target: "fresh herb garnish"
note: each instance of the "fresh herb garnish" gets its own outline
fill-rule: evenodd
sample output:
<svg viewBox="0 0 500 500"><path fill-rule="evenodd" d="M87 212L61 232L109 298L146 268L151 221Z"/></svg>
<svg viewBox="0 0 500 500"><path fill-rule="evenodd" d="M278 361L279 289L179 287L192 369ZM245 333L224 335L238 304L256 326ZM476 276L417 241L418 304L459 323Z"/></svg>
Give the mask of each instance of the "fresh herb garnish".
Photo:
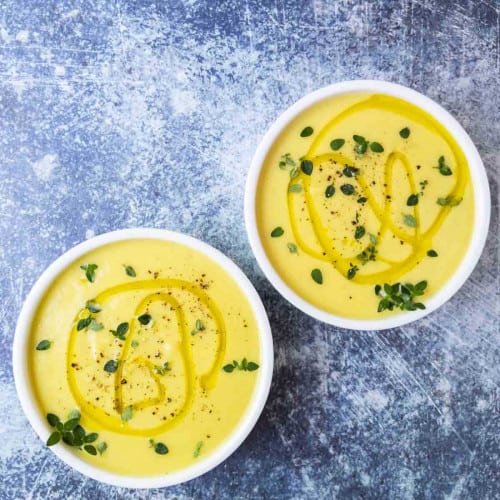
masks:
<svg viewBox="0 0 500 500"><path fill-rule="evenodd" d="M340 188L340 189L344 195L350 195L354 194L355 190L354 186L350 184L343 184Z"/></svg>
<svg viewBox="0 0 500 500"><path fill-rule="evenodd" d="M299 253L298 252L297 245L293 243L289 242L291 243L287 243L287 247L290 252L290 253L295 254Z"/></svg>
<svg viewBox="0 0 500 500"><path fill-rule="evenodd" d="M171 371L171 369L169 365L169 362L164 362L163 365L156 365L153 367L153 371L155 374L163 376L166 372Z"/></svg>
<svg viewBox="0 0 500 500"><path fill-rule="evenodd" d="M440 174L444 176L448 176L452 175L452 171L450 167L446 165L444 156L440 156L438 160L438 166L432 168L435 168L439 170Z"/></svg>
<svg viewBox="0 0 500 500"><path fill-rule="evenodd" d="M270 234L272 238L281 237L284 233L284 231L282 227L281 226L277 226L272 230Z"/></svg>
<svg viewBox="0 0 500 500"><path fill-rule="evenodd" d="M426 188L428 184L428 180L424 180L419 182L420 188L420 196L423 196L425 189Z"/></svg>
<svg viewBox="0 0 500 500"><path fill-rule="evenodd" d="M417 194L412 194L408 197L407 202L407 206L415 206L418 204L419 198Z"/></svg>
<svg viewBox="0 0 500 500"><path fill-rule="evenodd" d="M282 154L279 164L280 169L285 170L288 166L292 166L292 167L296 165L296 163L291 157L290 153L287 153L283 155Z"/></svg>
<svg viewBox="0 0 500 500"><path fill-rule="evenodd" d="M357 227L356 228L354 238L357 240L361 239L365 234L366 232L365 228L363 226L359 226Z"/></svg>
<svg viewBox="0 0 500 500"><path fill-rule="evenodd" d="M122 421L127 422L132 419L133 415L133 410L132 406L129 406L122 412L121 417Z"/></svg>
<svg viewBox="0 0 500 500"><path fill-rule="evenodd" d="M97 446L97 450L101 456L106 450L107 448L107 443L105 442L99 442Z"/></svg>
<svg viewBox="0 0 500 500"><path fill-rule="evenodd" d="M321 270L316 268L311 271L311 276L312 278L316 283L321 285L323 282L323 276Z"/></svg>
<svg viewBox="0 0 500 500"><path fill-rule="evenodd" d="M425 305L419 302L414 301L415 297L423 295L425 290L427 287L427 281L423 280L415 285L408 283L404 285L398 283L391 285L386 283L382 286L377 284L374 289L377 296L381 297L378 307L378 312L381 312L387 309L391 311L395 308L398 308L404 311L414 311L418 309L425 309Z"/></svg>
<svg viewBox="0 0 500 500"><path fill-rule="evenodd" d="M437 199L437 204L441 206L448 206L453 207L458 205L461 203L462 199L458 199L451 195L444 198L441 197Z"/></svg>
<svg viewBox="0 0 500 500"><path fill-rule="evenodd" d="M88 281L92 283L95 281L95 271L98 267L98 265L94 264L84 264L80 266L81 269L85 271L85 275Z"/></svg>
<svg viewBox="0 0 500 500"><path fill-rule="evenodd" d="M94 446L87 443L94 443L98 438L98 434L94 432L87 434L85 430L80 424L80 412L77 410L70 412L69 418L66 422L62 423L57 415L51 414L47 414L47 420L51 427L57 428L50 435L46 443L48 447L56 444L62 439L67 445L79 448L84 450L91 455L98 455ZM105 450L107 446L105 443L99 443L96 448Z"/></svg>
<svg viewBox="0 0 500 500"><path fill-rule="evenodd" d="M95 318L92 317L90 322L88 326L89 329L95 331L99 331L103 329L104 328L103 324L96 321Z"/></svg>
<svg viewBox="0 0 500 500"><path fill-rule="evenodd" d="M104 370L109 373L114 373L117 371L118 367L118 361L114 360L110 360L106 362L104 366Z"/></svg>
<svg viewBox="0 0 500 500"><path fill-rule="evenodd" d="M88 316L88 317L80 319L77 324L77 331L80 331L85 329L88 328L92 321L92 316Z"/></svg>
<svg viewBox="0 0 500 500"><path fill-rule="evenodd" d="M293 167L290 171L290 175L289 173L290 179L293 179L298 176L299 172L298 168L297 167Z"/></svg>
<svg viewBox="0 0 500 500"><path fill-rule="evenodd" d="M339 139L335 139L330 142L330 148L335 151L339 150L345 143L345 140L341 138L337 138Z"/></svg>
<svg viewBox="0 0 500 500"><path fill-rule="evenodd" d="M370 144L370 148L372 152L381 153L385 150L384 149L382 145L380 143L376 142L371 142Z"/></svg>
<svg viewBox="0 0 500 500"><path fill-rule="evenodd" d="M199 332L205 330L205 327L200 319L197 319L195 323L195 328L191 331L191 335L195 335Z"/></svg>
<svg viewBox="0 0 500 500"><path fill-rule="evenodd" d="M132 340L131 345L132 348L135 348L139 346L139 342L136 340Z"/></svg>
<svg viewBox="0 0 500 500"><path fill-rule="evenodd" d="M416 220L413 215L409 214L403 214L403 223L409 227L416 228L417 224Z"/></svg>
<svg viewBox="0 0 500 500"><path fill-rule="evenodd" d="M359 169L355 167L347 165L347 166L344 167L343 171L342 171L345 176L351 178L356 176L359 171Z"/></svg>
<svg viewBox="0 0 500 500"><path fill-rule="evenodd" d="M157 442L154 447L155 452L160 455L166 455L169 451L168 447L165 444L161 442Z"/></svg>
<svg viewBox="0 0 500 500"><path fill-rule="evenodd" d="M367 151L368 145L368 141L362 136L357 135L353 135L353 139L355 143L354 150L359 156L362 156Z"/></svg>
<svg viewBox="0 0 500 500"><path fill-rule="evenodd" d="M129 324L126 322L122 322L117 326L116 330L110 330L110 331L114 337L119 339L123 341L124 339L125 341L125 336L129 329Z"/></svg>
<svg viewBox="0 0 500 500"><path fill-rule="evenodd" d="M335 192L335 188L334 185L328 185L325 191L325 197L328 198L332 197L333 196Z"/></svg>
<svg viewBox="0 0 500 500"><path fill-rule="evenodd" d="M145 325L149 324L152 319L151 315L146 313L141 315L137 318L140 324Z"/></svg>
<svg viewBox="0 0 500 500"><path fill-rule="evenodd" d="M428 256L431 257L437 257L438 255L438 254L434 249L430 249L427 253Z"/></svg>
<svg viewBox="0 0 500 500"><path fill-rule="evenodd" d="M48 350L51 346L51 341L45 339L41 341L36 345L36 350L41 351Z"/></svg>
<svg viewBox="0 0 500 500"><path fill-rule="evenodd" d="M374 245L376 245L378 241L375 235L374 234L370 234L369 238L371 243Z"/></svg>
<svg viewBox="0 0 500 500"><path fill-rule="evenodd" d="M130 277L136 277L136 274L135 270L132 266L128 265L124 265L124 267L126 274Z"/></svg>
<svg viewBox="0 0 500 500"><path fill-rule="evenodd" d="M293 192L298 193L302 191L302 188L300 184L293 184L289 186L289 192Z"/></svg>
<svg viewBox="0 0 500 500"><path fill-rule="evenodd" d="M347 274L347 278L348 280L352 280L355 276L358 270L359 270L358 266L354 265L354 267L351 263L351 266L348 271Z"/></svg>
<svg viewBox="0 0 500 500"><path fill-rule="evenodd" d="M300 136L303 137L308 137L312 135L314 131L312 127L308 126L301 131Z"/></svg>
<svg viewBox="0 0 500 500"><path fill-rule="evenodd" d="M361 197L357 199L357 202L363 204L361 203L365 203L369 200L365 197Z"/></svg>
<svg viewBox="0 0 500 500"><path fill-rule="evenodd" d="M94 301L92 300L90 300L86 302L86 309L91 313L98 313L102 310L101 306Z"/></svg>
<svg viewBox="0 0 500 500"><path fill-rule="evenodd" d="M401 138L406 139L409 137L410 133L410 130L407 126L399 131L399 134Z"/></svg>
<svg viewBox="0 0 500 500"><path fill-rule="evenodd" d="M376 257L377 251L375 247L375 242L374 244L369 246L359 254L358 253L357 258L362 264L362 265L366 265L369 261L375 261Z"/></svg>
<svg viewBox="0 0 500 500"><path fill-rule="evenodd" d="M313 163L309 160L302 160L300 166L301 169L303 173L307 175L311 175L313 170Z"/></svg>
<svg viewBox="0 0 500 500"><path fill-rule="evenodd" d="M224 371L228 373L232 372L236 369L240 371L253 371L257 370L260 366L256 363L251 361L249 363L246 358L243 358L241 362L239 363L235 360L234 359L232 364L226 364L223 368Z"/></svg>
<svg viewBox="0 0 500 500"><path fill-rule="evenodd" d="M198 458L200 454L202 446L203 446L203 441L199 441L196 445L195 449L193 454L194 458Z"/></svg>

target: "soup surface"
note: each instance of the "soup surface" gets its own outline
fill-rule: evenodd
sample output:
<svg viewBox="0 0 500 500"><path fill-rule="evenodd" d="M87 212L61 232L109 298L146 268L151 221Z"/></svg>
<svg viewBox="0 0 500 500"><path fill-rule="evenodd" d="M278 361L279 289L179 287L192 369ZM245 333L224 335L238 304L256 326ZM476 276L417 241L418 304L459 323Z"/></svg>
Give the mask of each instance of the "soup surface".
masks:
<svg viewBox="0 0 500 500"><path fill-rule="evenodd" d="M268 258L277 272L290 288L309 303L327 312L353 319L371 319L401 311L424 309L426 300L446 283L462 260L470 241L474 216L474 202L467 161L460 147L446 129L430 115L410 103L387 95L351 93L334 97L316 104L306 110L288 125L273 144L264 162L257 189L256 212L259 234Z"/></svg>
<svg viewBox="0 0 500 500"><path fill-rule="evenodd" d="M203 254L180 244L161 240L144 239L116 242L90 252L70 265L55 281L40 304L32 328L30 359L31 378L41 409L54 429L53 441L64 439L56 446L70 446L83 458L104 469L127 475L160 475L184 468L213 452L234 430L249 404L259 372L259 332L251 307L241 289L226 271Z"/></svg>

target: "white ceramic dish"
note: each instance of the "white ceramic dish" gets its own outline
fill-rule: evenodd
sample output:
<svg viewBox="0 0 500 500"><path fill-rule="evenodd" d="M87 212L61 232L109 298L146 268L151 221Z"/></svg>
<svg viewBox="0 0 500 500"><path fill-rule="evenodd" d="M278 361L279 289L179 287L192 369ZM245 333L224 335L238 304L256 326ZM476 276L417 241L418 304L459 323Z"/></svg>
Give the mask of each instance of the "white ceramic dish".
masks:
<svg viewBox="0 0 500 500"><path fill-rule="evenodd" d="M291 303L310 316L327 323L341 327L356 330L381 330L401 326L422 318L437 309L452 297L464 283L476 265L484 247L488 231L491 206L489 186L483 163L471 139L462 127L445 109L429 98L411 89L394 83L372 80L356 80L334 84L310 93L288 108L272 125L264 136L253 157L247 179L245 197L245 222L249 240L254 254L265 275L280 294ZM265 252L258 233L256 217L256 194L260 173L267 154L275 141L289 123L310 106L330 97L353 92L367 92L385 94L405 100L423 109L440 121L456 139L468 160L475 199L475 214L473 234L467 251L460 265L446 284L432 297L426 303L426 309L409 313L405 312L400 314L373 320L360 320L341 317L317 308L303 299L286 284L274 269Z"/></svg>
<svg viewBox="0 0 500 500"><path fill-rule="evenodd" d="M34 397L27 370L27 353L31 324L39 303L46 291L53 281L64 269L81 256L90 251L113 242L132 239L157 239L171 241L182 244L201 252L210 258L227 271L242 289L254 312L259 329L261 358L255 390L247 410L242 419L226 441L214 452L190 467L164 476L134 477L115 474L98 468L79 458L78 453L60 443L50 449L63 461L86 476L112 485L131 488L155 488L175 485L200 476L215 467L226 459L241 445L256 423L262 411L270 389L273 367L273 346L270 326L265 310L259 297L252 284L239 268L227 257L217 250L200 240L178 233L165 230L151 229L126 229L100 235L82 243L69 250L50 265L37 281L28 295L21 310L16 329L13 348L13 368L17 393L23 409L30 423L44 443L47 439L51 430Z"/></svg>

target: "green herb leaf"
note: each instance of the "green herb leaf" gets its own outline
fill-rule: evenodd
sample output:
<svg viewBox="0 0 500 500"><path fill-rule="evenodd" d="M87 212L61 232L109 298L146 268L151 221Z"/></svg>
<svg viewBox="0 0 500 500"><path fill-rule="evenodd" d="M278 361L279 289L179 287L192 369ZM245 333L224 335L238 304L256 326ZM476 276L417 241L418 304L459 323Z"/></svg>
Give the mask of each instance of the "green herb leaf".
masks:
<svg viewBox="0 0 500 500"><path fill-rule="evenodd" d="M350 178L355 177L359 171L359 169L355 167L351 166L347 166L343 168L343 171L342 171L344 175Z"/></svg>
<svg viewBox="0 0 500 500"><path fill-rule="evenodd" d="M358 144L363 144L367 141L366 140L363 136L356 135L353 135L353 140Z"/></svg>
<svg viewBox="0 0 500 500"><path fill-rule="evenodd" d="M458 205L461 203L462 199L458 199L453 196L450 195L445 198L441 198L441 197L437 199L437 203L441 206L448 206L453 207Z"/></svg>
<svg viewBox="0 0 500 500"><path fill-rule="evenodd" d="M198 457L200 454L201 449L203 445L203 443L204 442L200 441L196 444L195 450L193 454L194 458L198 458Z"/></svg>
<svg viewBox="0 0 500 500"><path fill-rule="evenodd" d="M401 138L406 139L409 137L410 133L410 130L407 126L399 131L399 134Z"/></svg>
<svg viewBox="0 0 500 500"><path fill-rule="evenodd" d="M343 194L346 195L350 195L354 194L355 190L354 186L353 186L350 184L343 184L340 188Z"/></svg>
<svg viewBox="0 0 500 500"><path fill-rule="evenodd" d="M270 234L272 238L281 237L284 233L284 231L282 227L281 226L277 226L272 230Z"/></svg>
<svg viewBox="0 0 500 500"><path fill-rule="evenodd" d="M358 240L362 238L365 234L366 232L364 227L362 226L358 226L357 228L356 226L355 234L354 236L356 240Z"/></svg>
<svg viewBox="0 0 500 500"><path fill-rule="evenodd" d="M129 406L122 412L121 417L122 421L127 422L131 420L133 416L133 410L132 406Z"/></svg>
<svg viewBox="0 0 500 500"><path fill-rule="evenodd" d="M297 254L298 252L297 246L296 244L289 242L291 243L287 243L287 247L290 252L290 253Z"/></svg>
<svg viewBox="0 0 500 500"><path fill-rule="evenodd" d="M225 372L230 373L234 371L235 367L234 368L233 364L228 364L224 366L223 369Z"/></svg>
<svg viewBox="0 0 500 500"><path fill-rule="evenodd" d="M433 168L438 169L441 175L445 176L449 176L452 175L452 171L450 167L446 165L444 156L440 156L438 160L438 166Z"/></svg>
<svg viewBox="0 0 500 500"><path fill-rule="evenodd" d="M300 167L303 173L307 175L311 175L313 170L313 164L311 161L307 160L302 160Z"/></svg>
<svg viewBox="0 0 500 500"><path fill-rule="evenodd" d="M247 369L247 371L254 371L258 369L259 367L259 365L257 363L253 362L248 362Z"/></svg>
<svg viewBox="0 0 500 500"><path fill-rule="evenodd" d="M81 418L81 414L79 410L77 409L72 409L68 414L68 419L79 419Z"/></svg>
<svg viewBox="0 0 500 500"><path fill-rule="evenodd" d="M48 350L51 346L51 341L45 339L41 341L36 345L36 350L41 351Z"/></svg>
<svg viewBox="0 0 500 500"><path fill-rule="evenodd" d="M303 137L308 137L312 135L313 133L313 128L309 126L307 126L301 131L300 136Z"/></svg>
<svg viewBox="0 0 500 500"><path fill-rule="evenodd" d="M77 425L73 431L74 436L83 442L84 437L85 439L85 434L86 434L84 429L80 424L78 425Z"/></svg>
<svg viewBox="0 0 500 500"><path fill-rule="evenodd" d="M65 422L63 426L63 430L66 431L73 431L74 428L79 424L80 418L80 417L76 418L72 418Z"/></svg>
<svg viewBox="0 0 500 500"><path fill-rule="evenodd" d="M99 442L97 446L97 450L101 456L107 449L107 443L105 442Z"/></svg>
<svg viewBox="0 0 500 500"><path fill-rule="evenodd" d="M119 336L123 336L124 335L128 332L129 328L129 326L128 322L123 322L119 324L116 331Z"/></svg>
<svg viewBox="0 0 500 500"><path fill-rule="evenodd" d="M368 146L368 142L364 137L357 135L353 135L353 139L356 144L355 143L354 151L360 156L364 155L364 154L367 150Z"/></svg>
<svg viewBox="0 0 500 500"><path fill-rule="evenodd" d="M311 271L311 276L313 280L317 283L321 285L323 282L323 278L321 270L316 268Z"/></svg>
<svg viewBox="0 0 500 500"><path fill-rule="evenodd" d="M298 176L299 172L298 168L296 167L294 167L290 172L289 177L290 175L290 179L293 179Z"/></svg>
<svg viewBox="0 0 500 500"><path fill-rule="evenodd" d="M125 273L130 277L136 277L136 273L134 268L132 266L128 265L124 265Z"/></svg>
<svg viewBox="0 0 500 500"><path fill-rule="evenodd" d="M58 418L55 414L49 413L48 413L46 417L48 422L52 427L56 427L56 425L60 422L59 417Z"/></svg>
<svg viewBox="0 0 500 500"><path fill-rule="evenodd" d="M289 186L289 192L291 192L298 193L302 191L302 188L300 184L293 184Z"/></svg>
<svg viewBox="0 0 500 500"><path fill-rule="evenodd" d="M155 444L155 451L157 454L164 455L168 453L169 451L167 446L163 443L160 442Z"/></svg>
<svg viewBox="0 0 500 500"><path fill-rule="evenodd" d="M85 275L88 281L92 283L95 281L95 271L98 267L98 265L94 264L85 264L80 266L81 269L85 271Z"/></svg>
<svg viewBox="0 0 500 500"><path fill-rule="evenodd" d="M335 139L330 142L330 146L333 151L337 151L338 150L345 144L345 140L341 138L337 138L339 139Z"/></svg>
<svg viewBox="0 0 500 500"><path fill-rule="evenodd" d="M171 371L171 369L169 365L169 362L164 362L163 365L155 365L153 368L153 372L158 375L166 375L164 374L168 371Z"/></svg>
<svg viewBox="0 0 500 500"><path fill-rule="evenodd" d="M417 224L416 220L413 215L409 214L403 214L403 223L409 227L416 228Z"/></svg>
<svg viewBox="0 0 500 500"><path fill-rule="evenodd" d="M143 325L148 325L152 318L151 315L147 314L143 314L138 317L139 324L140 323Z"/></svg>
<svg viewBox="0 0 500 500"><path fill-rule="evenodd" d="M86 304L86 309L88 309L90 313L99 313L102 309L99 304L98 304L94 301L87 301Z"/></svg>
<svg viewBox="0 0 500 500"><path fill-rule="evenodd" d="M347 273L347 278L348 280L352 280L355 276L358 270L359 270L357 266L351 266Z"/></svg>
<svg viewBox="0 0 500 500"><path fill-rule="evenodd" d="M135 348L139 346L139 342L136 340L132 340L131 345L132 348Z"/></svg>
<svg viewBox="0 0 500 500"><path fill-rule="evenodd" d="M61 435L58 431L55 431L51 433L46 443L47 446L52 446L56 444L60 441Z"/></svg>
<svg viewBox="0 0 500 500"><path fill-rule="evenodd" d="M365 197L361 197L357 199L357 202L360 203L365 203L369 200Z"/></svg>
<svg viewBox="0 0 500 500"><path fill-rule="evenodd" d="M419 198L417 194L412 194L408 197L407 202L407 206L415 206L418 204Z"/></svg>
<svg viewBox="0 0 500 500"><path fill-rule="evenodd" d="M374 245L376 245L378 241L375 235L371 234L370 235L370 242Z"/></svg>
<svg viewBox="0 0 500 500"><path fill-rule="evenodd" d="M97 455L97 451L95 447L92 445L85 445L84 448L84 450L88 453L93 456L95 456Z"/></svg>
<svg viewBox="0 0 500 500"><path fill-rule="evenodd" d="M335 187L332 185L328 185L325 191L325 197L328 198L332 197L333 196L335 192Z"/></svg>
<svg viewBox="0 0 500 500"><path fill-rule="evenodd" d="M205 328L201 320L199 319L197 319L195 325L196 329L199 331L205 330Z"/></svg>
<svg viewBox="0 0 500 500"><path fill-rule="evenodd" d="M372 152L380 153L384 151L384 149L382 145L380 143L376 142L371 142L370 144L370 148Z"/></svg>
<svg viewBox="0 0 500 500"><path fill-rule="evenodd" d="M423 280L415 285L408 283L404 285L398 283L391 285L386 282L383 286L379 285L375 285L375 294L381 298L378 307L378 312L382 312L385 310L391 310L398 308L404 311L414 311L418 309L425 309L425 304L414 302L414 298L423 294L427 286L427 281Z"/></svg>
<svg viewBox="0 0 500 500"><path fill-rule="evenodd" d="M80 331L86 329L90 325L92 321L92 317L90 316L88 316L88 317L80 319L77 324L77 331Z"/></svg>
<svg viewBox="0 0 500 500"><path fill-rule="evenodd" d="M438 254L435 250L431 249L427 252L427 255L430 257L437 257L438 255Z"/></svg>
<svg viewBox="0 0 500 500"><path fill-rule="evenodd" d="M104 370L109 373L114 373L117 371L118 365L118 361L114 360L110 360L106 362L104 366Z"/></svg>
<svg viewBox="0 0 500 500"><path fill-rule="evenodd" d="M97 440L98 438L98 434L94 432L86 435L83 439L84 442L87 443L91 443Z"/></svg>
<svg viewBox="0 0 500 500"><path fill-rule="evenodd" d="M99 331L103 329L104 328L103 324L98 322L93 318L91 318L91 320L88 326L89 329L95 331Z"/></svg>

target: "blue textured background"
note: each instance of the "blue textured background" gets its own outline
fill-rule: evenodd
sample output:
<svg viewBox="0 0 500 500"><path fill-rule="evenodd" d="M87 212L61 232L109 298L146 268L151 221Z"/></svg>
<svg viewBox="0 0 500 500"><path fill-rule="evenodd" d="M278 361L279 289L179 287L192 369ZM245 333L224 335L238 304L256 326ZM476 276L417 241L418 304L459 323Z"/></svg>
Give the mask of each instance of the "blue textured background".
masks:
<svg viewBox="0 0 500 500"><path fill-rule="evenodd" d="M399 498L500 499L500 351L498 279L499 59L499 4L495 0L293 1L198 2L194 0L102 0L96 1L2 0L0 7L0 295L1 342L0 389L0 499L141 498ZM175 488L153 492L119 490L89 480L63 465L33 434L16 399L11 368L11 346L17 314L31 285L52 259L84 239L116 228L144 226L175 229L203 239L232 257L250 277L261 294L273 325L276 359L274 382L266 409L251 436L226 463L201 478ZM458 118L477 145L488 171L493 197L493 218L487 247L472 277L447 305L416 324L380 333L350 332L321 324L301 314L277 295L258 268L246 240L242 210L245 175L252 154L267 127L280 112L309 91L342 79L379 78L406 84L434 98Z"/></svg>

